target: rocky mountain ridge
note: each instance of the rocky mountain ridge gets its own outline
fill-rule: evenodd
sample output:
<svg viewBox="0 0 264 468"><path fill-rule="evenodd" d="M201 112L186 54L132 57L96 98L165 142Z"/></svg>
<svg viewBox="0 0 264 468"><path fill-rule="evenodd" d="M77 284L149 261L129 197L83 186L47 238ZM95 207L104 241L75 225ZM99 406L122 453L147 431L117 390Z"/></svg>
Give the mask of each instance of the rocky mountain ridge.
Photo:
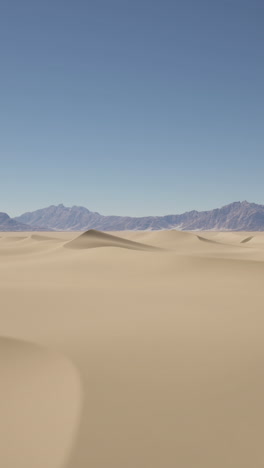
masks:
<svg viewBox="0 0 264 468"><path fill-rule="evenodd" d="M255 231L264 231L264 205L255 204L244 201L242 202L235 202L220 208L208 211L192 211L181 214L175 215L140 217L112 216L105 216L91 211L84 207L75 206L71 207L66 207L62 204L41 209L31 212L24 213L20 216L5 222L4 226L9 226L11 230L45 230L68 231L84 231L90 229L95 229L103 231L175 229L184 230L214 230ZM2 225L0 220L0 230ZM21 225L25 227L20 229Z"/></svg>

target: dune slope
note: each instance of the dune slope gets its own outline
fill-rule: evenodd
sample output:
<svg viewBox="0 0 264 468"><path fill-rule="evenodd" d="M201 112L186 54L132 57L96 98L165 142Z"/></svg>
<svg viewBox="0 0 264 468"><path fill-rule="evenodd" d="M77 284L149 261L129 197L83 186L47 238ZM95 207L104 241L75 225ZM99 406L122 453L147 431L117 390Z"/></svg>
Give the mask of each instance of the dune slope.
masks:
<svg viewBox="0 0 264 468"><path fill-rule="evenodd" d="M64 247L74 249L86 249L100 247L114 247L130 249L135 250L155 250L155 248L148 245L146 245L109 234L102 232L94 230L88 230L80 235L76 238L65 244Z"/></svg>
<svg viewBox="0 0 264 468"><path fill-rule="evenodd" d="M73 365L66 359L58 354L24 341L1 337L0 342L0 369L1 377L0 400L0 441L1 463L6 468L47 468L59 468L66 463L73 447L78 426L81 403L81 390L79 376Z"/></svg>

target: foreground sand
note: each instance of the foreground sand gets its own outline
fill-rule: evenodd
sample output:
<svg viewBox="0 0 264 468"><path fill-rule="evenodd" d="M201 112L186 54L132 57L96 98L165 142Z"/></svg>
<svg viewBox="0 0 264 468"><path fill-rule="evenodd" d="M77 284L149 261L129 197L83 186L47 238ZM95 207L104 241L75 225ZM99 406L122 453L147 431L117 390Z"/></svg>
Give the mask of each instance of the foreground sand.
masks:
<svg viewBox="0 0 264 468"><path fill-rule="evenodd" d="M6 468L135 468L263 468L264 392L264 233L191 233L171 231L153 232L121 232L108 235L92 232L81 236L75 233L0 233L0 335L14 340L0 339L0 362L1 382L0 395L1 420L0 427L0 451L7 459L1 462ZM22 440L27 448L21 459ZM44 348L19 341L34 342ZM32 442L33 452L29 450L28 440ZM14 450L8 449L14 441Z"/></svg>

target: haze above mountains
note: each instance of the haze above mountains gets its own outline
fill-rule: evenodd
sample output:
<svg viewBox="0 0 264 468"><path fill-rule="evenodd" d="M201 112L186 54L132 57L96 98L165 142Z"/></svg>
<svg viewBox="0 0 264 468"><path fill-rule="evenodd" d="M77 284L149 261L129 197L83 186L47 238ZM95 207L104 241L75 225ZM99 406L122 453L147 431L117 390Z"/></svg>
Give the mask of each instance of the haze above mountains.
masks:
<svg viewBox="0 0 264 468"><path fill-rule="evenodd" d="M260 205L244 201L242 202L235 202L218 209L200 212L196 211L192 211L181 214L161 216L137 217L115 216L106 216L102 215L97 212L91 212L87 208L78 206L66 207L62 204L41 209L32 212L28 212L14 218L10 218L6 213L0 213L0 231L37 231L41 230L48 231L84 231L90 229L95 229L103 231L144 230L158 230L167 229L192 230L214 230L255 231L264 231L264 205Z"/></svg>

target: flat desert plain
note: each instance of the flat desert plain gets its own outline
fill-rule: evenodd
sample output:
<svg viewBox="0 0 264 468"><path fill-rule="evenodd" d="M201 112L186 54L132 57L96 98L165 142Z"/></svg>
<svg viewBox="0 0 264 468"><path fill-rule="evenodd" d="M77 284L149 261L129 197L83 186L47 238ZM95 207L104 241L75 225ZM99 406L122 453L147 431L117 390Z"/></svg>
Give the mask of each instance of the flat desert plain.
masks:
<svg viewBox="0 0 264 468"><path fill-rule="evenodd" d="M7 468L264 468L263 438L264 430L264 233L228 232L181 232L163 231L104 233L89 231L85 233L0 233L0 335L0 442L1 466Z"/></svg>

